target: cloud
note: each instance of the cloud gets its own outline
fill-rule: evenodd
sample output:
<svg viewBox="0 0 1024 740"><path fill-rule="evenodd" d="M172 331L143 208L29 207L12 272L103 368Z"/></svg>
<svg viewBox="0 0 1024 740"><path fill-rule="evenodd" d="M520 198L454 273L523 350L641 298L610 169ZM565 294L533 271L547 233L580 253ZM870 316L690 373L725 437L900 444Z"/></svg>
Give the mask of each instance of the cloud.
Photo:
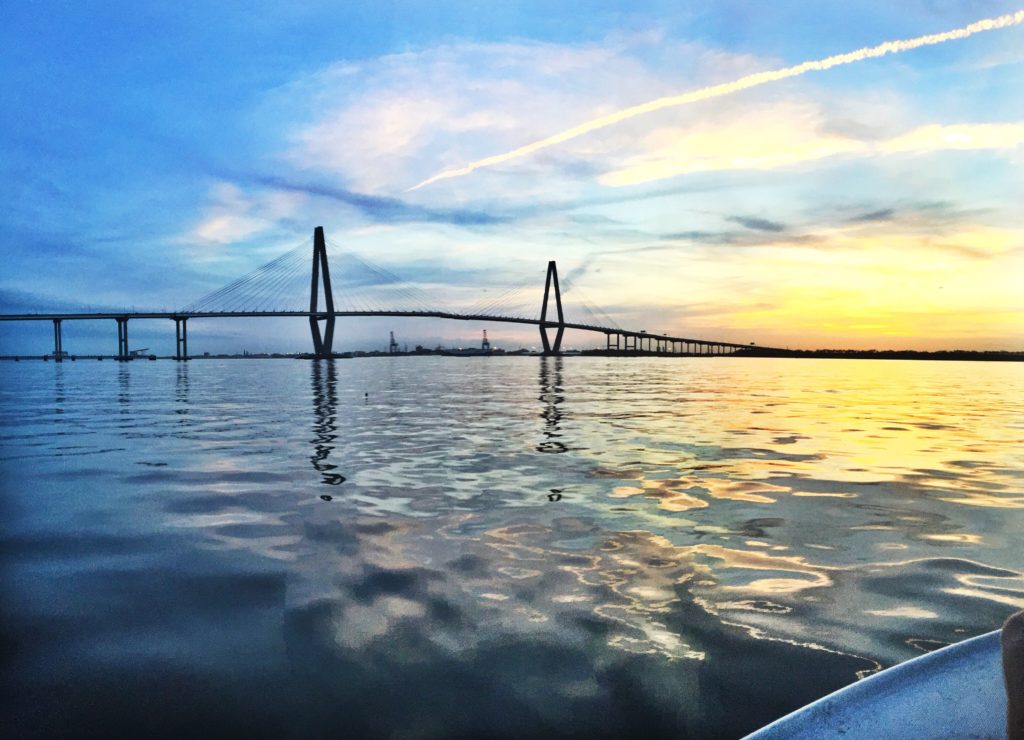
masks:
<svg viewBox="0 0 1024 740"><path fill-rule="evenodd" d="M890 220L896 215L896 211L892 208L882 208L859 214L846 219L851 222L869 222L886 221Z"/></svg>
<svg viewBox="0 0 1024 740"><path fill-rule="evenodd" d="M783 232L787 227L783 224L766 219L754 217L733 216L726 218L727 221L741 225L752 230L772 232Z"/></svg>
<svg viewBox="0 0 1024 740"><path fill-rule="evenodd" d="M750 70L763 62L745 54L733 54L694 43L667 40L658 34L633 37L612 36L594 43L571 45L525 41L489 44L460 42L324 68L274 92L264 103L269 117L292 119L284 159L299 171L317 171L319 181L336 177L349 189L378 196L406 191L411 180L429 173L439 163L454 161L563 125L566 119L591 115L637 97L663 93L668 85L666 71L697 83ZM575 142L574 146L536 159L510 173L494 169L492 177L417 196L417 202L491 198L512 199L570 199L579 193L579 187L605 168L605 158L631 145L636 136L628 127L605 138Z"/></svg>
<svg viewBox="0 0 1024 740"><path fill-rule="evenodd" d="M874 148L880 153L908 153L947 150L1011 149L1024 144L1024 122L1018 123L986 124L962 124L948 125L932 124L918 127L904 134L880 143Z"/></svg>
<svg viewBox="0 0 1024 740"><path fill-rule="evenodd" d="M303 199L293 193L276 191L252 193L245 193L237 184L221 181L212 186L210 192L211 204L207 206L204 219L192 229L192 236L206 243L225 244L241 240L267 229L276 224L278 220L294 213Z"/></svg>
<svg viewBox="0 0 1024 740"><path fill-rule="evenodd" d="M1024 122L995 124L927 124L884 140L874 141L828 131L823 111L815 105L783 103L753 111L746 117L723 124L716 121L703 122L685 130L663 128L651 133L645 140L646 152L633 158L626 166L609 171L599 177L601 184L615 187L635 185L693 173L733 170L770 170L841 156L877 156L924 153L949 150L1013 149L1024 144Z"/></svg>
<svg viewBox="0 0 1024 740"><path fill-rule="evenodd" d="M250 181L267 188L330 199L354 208L372 220L391 223L400 222L426 222L454 224L464 226L482 226L500 224L508 221L509 217L476 210L433 208L408 203L399 199L356 192L339 187L315 182L302 182L278 176L252 175Z"/></svg>
<svg viewBox="0 0 1024 740"><path fill-rule="evenodd" d="M753 73L730 82L716 84L686 93L662 97L605 114L573 127L506 152L474 161L463 166L437 173L409 189L416 190L442 180L464 176L482 168L491 167L520 158L642 115L733 94L748 89L813 72L933 45L966 38L978 33L1024 24L1024 10L1014 13L977 21L958 29L901 40L895 40L818 60L808 61L780 69Z"/></svg>

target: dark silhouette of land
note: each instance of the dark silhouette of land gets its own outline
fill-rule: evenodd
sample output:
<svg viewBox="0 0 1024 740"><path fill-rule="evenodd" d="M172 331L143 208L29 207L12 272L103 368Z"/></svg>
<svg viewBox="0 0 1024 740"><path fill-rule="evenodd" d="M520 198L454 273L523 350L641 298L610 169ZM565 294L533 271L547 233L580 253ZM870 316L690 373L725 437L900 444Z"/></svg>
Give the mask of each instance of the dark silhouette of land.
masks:
<svg viewBox="0 0 1024 740"><path fill-rule="evenodd" d="M785 357L808 358L851 359L931 360L1008 361L1024 361L1024 351L986 351L958 350L922 351L910 350L845 350L827 349L805 350L787 350L753 347L737 350L731 356L756 357Z"/></svg>
<svg viewBox="0 0 1024 740"><path fill-rule="evenodd" d="M738 350L718 357L857 359L892 360L972 361L991 361L1014 362L1024 361L1024 351L982 351L960 350L924 351L908 350L788 350L751 347ZM523 348L512 350L496 348L485 351L475 348L425 348L418 345L414 351L358 351L332 352L331 357L338 359L390 356L414 357L422 356L545 356L543 352ZM563 350L558 354L566 356L665 357L663 358L708 357L717 355L685 354L639 350L584 349L580 350ZM318 355L311 353L267 353L253 352L231 353L206 353L188 356L188 360L203 359L316 359ZM101 355L91 354L71 355L64 352L63 361L88 360L123 360L116 355ZM53 355L0 355L0 360L15 361L31 360L54 361ZM144 354L128 358L137 360L180 359L173 356Z"/></svg>

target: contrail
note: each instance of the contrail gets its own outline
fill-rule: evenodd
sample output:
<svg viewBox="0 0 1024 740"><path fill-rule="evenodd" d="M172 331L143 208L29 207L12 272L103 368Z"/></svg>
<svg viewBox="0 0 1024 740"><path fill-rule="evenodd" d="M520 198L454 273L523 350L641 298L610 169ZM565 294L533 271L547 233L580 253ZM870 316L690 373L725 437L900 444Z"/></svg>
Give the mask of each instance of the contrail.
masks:
<svg viewBox="0 0 1024 740"><path fill-rule="evenodd" d="M410 188L406 192L414 191L441 180L464 176L474 171L518 158L643 114L727 95L754 87L815 71L819 71L868 59L908 51L921 47L965 38L981 32L1011 27L1024 23L1024 9L1014 13L977 21L958 29L904 40L888 41L875 46L775 70L751 74L731 82L714 85L679 95L660 98L603 116L505 153L491 156L469 163L463 167L441 172Z"/></svg>

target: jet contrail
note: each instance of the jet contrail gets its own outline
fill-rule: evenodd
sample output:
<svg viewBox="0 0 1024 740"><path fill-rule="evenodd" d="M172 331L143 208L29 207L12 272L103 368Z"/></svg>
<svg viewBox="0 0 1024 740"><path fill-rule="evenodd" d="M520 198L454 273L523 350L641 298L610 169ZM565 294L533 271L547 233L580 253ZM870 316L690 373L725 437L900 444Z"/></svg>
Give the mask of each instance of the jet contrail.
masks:
<svg viewBox="0 0 1024 740"><path fill-rule="evenodd" d="M495 155L469 163L463 167L439 173L410 188L406 192L416 190L441 180L464 176L478 169L485 168L527 155L634 117L666 108L684 105L733 93L772 82L863 60L912 50L921 47L965 38L981 32L1024 24L1024 9L1014 13L977 21L961 28L911 39L888 41L875 46L775 70L751 74L734 81L710 86L679 95L660 98L606 115L502 154Z"/></svg>

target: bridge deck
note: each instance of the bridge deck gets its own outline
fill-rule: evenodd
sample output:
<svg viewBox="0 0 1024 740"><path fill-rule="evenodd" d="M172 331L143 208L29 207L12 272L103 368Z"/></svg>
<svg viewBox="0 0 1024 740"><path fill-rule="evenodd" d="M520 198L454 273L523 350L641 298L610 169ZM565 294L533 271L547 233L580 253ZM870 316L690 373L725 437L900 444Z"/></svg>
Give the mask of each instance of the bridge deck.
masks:
<svg viewBox="0 0 1024 740"><path fill-rule="evenodd" d="M670 342L677 342L735 348L748 348L755 345L734 343L650 333L602 326L569 322L545 321L530 318L458 313L438 311L334 311L334 317L413 317L446 319L453 320L510 323L557 328L561 326L568 329ZM291 311L254 311L188 312L134 311L130 312L63 313L0 314L0 321L138 319L244 318L271 317L307 317L327 318L327 312Z"/></svg>

